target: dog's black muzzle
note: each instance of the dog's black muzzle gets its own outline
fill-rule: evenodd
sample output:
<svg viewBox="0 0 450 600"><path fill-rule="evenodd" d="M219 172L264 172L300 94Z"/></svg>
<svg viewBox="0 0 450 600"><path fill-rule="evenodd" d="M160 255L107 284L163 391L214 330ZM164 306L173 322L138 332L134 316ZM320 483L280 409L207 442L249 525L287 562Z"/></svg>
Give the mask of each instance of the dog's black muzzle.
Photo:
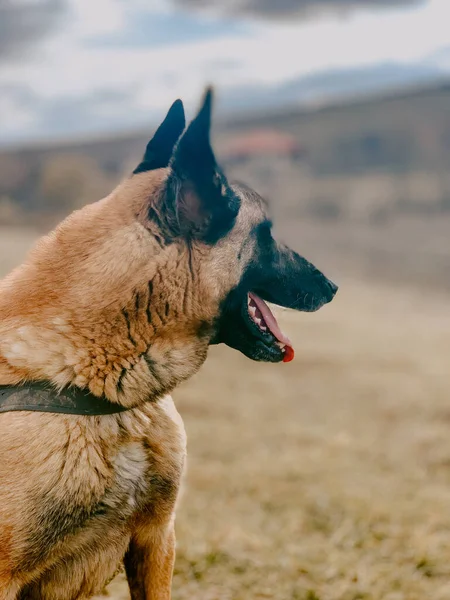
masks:
<svg viewBox="0 0 450 600"><path fill-rule="evenodd" d="M291 249L284 247L279 247L269 264L261 265L262 269L255 281L259 280L254 290L266 301L291 309L309 312L315 311L333 299L338 290L338 286L330 280L312 264Z"/></svg>
<svg viewBox="0 0 450 600"><path fill-rule="evenodd" d="M280 342L284 337L273 315L271 321L272 329L265 319L263 329L258 325L263 317L261 310L256 321L250 311L251 293L260 299L283 307L306 312L313 312L332 300L339 288L313 265L297 253L272 241L272 243L260 246L259 251L249 266L238 286L231 291L222 304L220 315L216 323L216 332L210 342L212 344L224 343L240 351L248 357L254 360L270 362L286 362L286 343ZM289 353L294 353L291 347Z"/></svg>

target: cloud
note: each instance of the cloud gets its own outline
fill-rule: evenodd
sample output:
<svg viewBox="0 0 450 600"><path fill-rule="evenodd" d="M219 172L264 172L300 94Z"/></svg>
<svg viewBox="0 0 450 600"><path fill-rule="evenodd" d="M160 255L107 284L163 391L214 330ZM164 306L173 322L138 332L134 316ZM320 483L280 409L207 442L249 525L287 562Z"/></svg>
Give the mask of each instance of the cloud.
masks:
<svg viewBox="0 0 450 600"><path fill-rule="evenodd" d="M269 19L286 19L295 17L300 19L316 15L325 12L338 12L354 10L360 8L388 8L415 5L425 0L174 0L175 4L186 9L203 9L224 14L239 15L244 15Z"/></svg>
<svg viewBox="0 0 450 600"><path fill-rule="evenodd" d="M56 138L65 139L72 136L79 137L95 134L109 133L114 131L132 129L141 123L151 131L150 123L161 117L161 111L139 106L136 102L136 89L124 89L116 87L100 87L91 93L73 94L63 94L48 98L44 98L29 87L24 85L2 84L0 81L0 113L8 118L1 124L0 146L12 140Z"/></svg>
<svg viewBox="0 0 450 600"><path fill-rule="evenodd" d="M109 34L91 37L89 44L93 47L128 48L153 48L192 43L231 35L246 36L248 28L245 23L237 21L232 22L218 18L208 19L202 15L184 11L156 12L143 8L138 7L134 10L126 12L123 16L121 32L114 31Z"/></svg>
<svg viewBox="0 0 450 600"><path fill-rule="evenodd" d="M218 89L218 110L241 106L244 91L254 92L252 104L259 103L258 93L273 93L275 100L282 102L286 83L323 71L356 68L365 69L382 62L420 63L437 50L448 45L448 0L429 0L413 10L366 11L357 11L348 19L336 19L332 13L321 19L242 19L185 10L176 10L173 3L181 0L76 0L50 0L53 6L65 4L59 17L33 43L33 49L20 60L0 60L0 145L13 140L91 134L105 131L141 127L148 128L161 117L175 98L182 97L189 114L195 110L206 83L213 83ZM49 10L49 0L0 0L0 8L29 5ZM440 61L450 71L450 61L442 56ZM164 40L156 29L160 28L168 39ZM258 0L265 6L269 0Z"/></svg>
<svg viewBox="0 0 450 600"><path fill-rule="evenodd" d="M37 115L36 127L42 131L48 131L57 136L86 135L93 131L98 133L116 130L118 121L121 129L131 127L140 121L150 120L154 115L152 111L140 109L135 102L135 90L130 89L126 90L110 87L100 88L89 94L60 96L41 103Z"/></svg>
<svg viewBox="0 0 450 600"><path fill-rule="evenodd" d="M0 62L17 58L21 58L34 48L39 41L45 38L56 25L65 12L65 0L0 0Z"/></svg>

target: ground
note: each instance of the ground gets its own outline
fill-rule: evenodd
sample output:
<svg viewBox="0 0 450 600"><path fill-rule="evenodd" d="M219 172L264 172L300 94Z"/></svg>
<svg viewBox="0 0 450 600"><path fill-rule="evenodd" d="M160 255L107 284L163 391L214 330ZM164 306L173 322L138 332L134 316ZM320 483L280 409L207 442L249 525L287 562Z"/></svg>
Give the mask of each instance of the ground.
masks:
<svg viewBox="0 0 450 600"><path fill-rule="evenodd" d="M338 281L342 286L334 302L315 314L297 314L279 310L281 323L294 342L297 358L288 365L255 364L236 352L223 347L213 348L201 372L173 395L187 427L189 455L187 485L177 518L178 549L173 588L173 600L402 600L450 600L450 402L448 368L450 349L450 324L449 297L425 287L409 288L351 279ZM20 260L30 237L5 233L0 235L0 270ZM120 576L108 589L110 600L129 599L125 582Z"/></svg>

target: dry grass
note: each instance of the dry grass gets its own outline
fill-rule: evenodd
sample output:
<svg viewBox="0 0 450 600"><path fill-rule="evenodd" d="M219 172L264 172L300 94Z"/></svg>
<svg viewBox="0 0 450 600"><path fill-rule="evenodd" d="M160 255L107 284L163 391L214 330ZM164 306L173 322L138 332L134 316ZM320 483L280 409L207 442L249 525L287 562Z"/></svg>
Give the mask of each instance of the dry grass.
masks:
<svg viewBox="0 0 450 600"><path fill-rule="evenodd" d="M289 365L255 364L228 348L214 348L201 372L174 395L190 436L187 487L177 518L178 552L174 581L173 600L238 600L259 599L298 600L447 600L450 596L450 417L448 366L450 351L450 313L447 298L425 288L419 291L341 281L341 290L334 303L313 315L282 312L281 321L295 342L297 359ZM119 577L108 589L111 599L128 599L125 582ZM13 246L1 235L0 251L5 269L5 247ZM10 262L21 259L16 248Z"/></svg>

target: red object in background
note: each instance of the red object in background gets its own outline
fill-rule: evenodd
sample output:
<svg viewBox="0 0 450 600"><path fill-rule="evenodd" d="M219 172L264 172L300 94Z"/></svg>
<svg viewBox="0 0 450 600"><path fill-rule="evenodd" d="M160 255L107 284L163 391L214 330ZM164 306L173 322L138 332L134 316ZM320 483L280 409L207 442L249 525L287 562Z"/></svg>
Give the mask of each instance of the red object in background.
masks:
<svg viewBox="0 0 450 600"><path fill-rule="evenodd" d="M237 134L230 138L223 146L221 153L224 159L240 158L243 159L258 156L268 155L269 156L289 156L293 158L303 155L303 149L294 136L286 132L269 129L255 129Z"/></svg>

